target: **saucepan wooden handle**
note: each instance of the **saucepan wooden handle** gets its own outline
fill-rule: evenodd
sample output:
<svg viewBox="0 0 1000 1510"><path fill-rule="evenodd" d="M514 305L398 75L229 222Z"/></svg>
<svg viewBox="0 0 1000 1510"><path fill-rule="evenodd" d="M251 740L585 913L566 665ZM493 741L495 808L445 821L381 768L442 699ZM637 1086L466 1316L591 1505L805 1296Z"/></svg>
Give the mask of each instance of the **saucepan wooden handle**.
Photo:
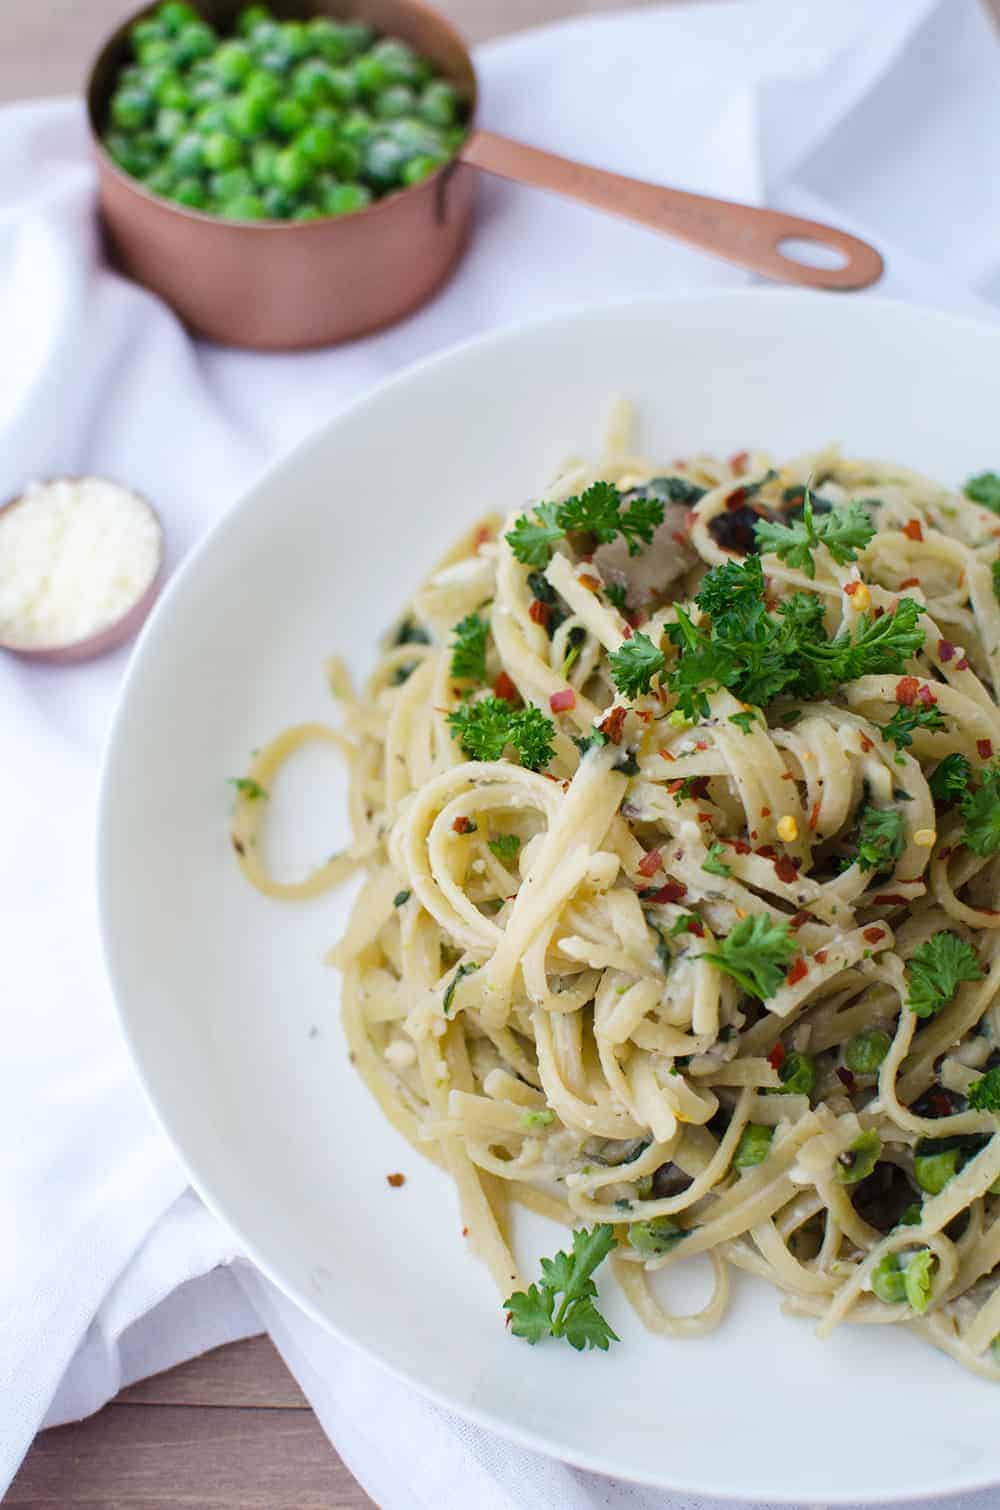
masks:
<svg viewBox="0 0 1000 1510"><path fill-rule="evenodd" d="M485 131L476 129L459 152L462 161L494 175L552 191L646 225L771 278L785 282L826 289L851 290L868 287L881 276L884 262L876 249L864 241L827 225L781 212L672 189L600 170ZM798 261L781 250L782 243L795 240L826 248L846 259L837 267L822 267Z"/></svg>

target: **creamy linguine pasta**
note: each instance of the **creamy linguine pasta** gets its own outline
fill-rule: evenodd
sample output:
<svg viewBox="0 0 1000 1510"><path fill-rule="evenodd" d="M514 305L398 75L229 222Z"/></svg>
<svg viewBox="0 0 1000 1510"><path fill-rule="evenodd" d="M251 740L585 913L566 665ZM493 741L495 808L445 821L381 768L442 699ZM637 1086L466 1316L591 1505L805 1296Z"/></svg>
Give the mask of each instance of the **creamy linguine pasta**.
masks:
<svg viewBox="0 0 1000 1510"><path fill-rule="evenodd" d="M656 466L632 453L628 413L617 410L600 466L570 465L535 505L472 527L417 591L361 692L338 660L329 669L342 723L292 727L259 753L238 785L233 840L246 877L273 897L315 896L358 868L364 877L347 931L329 957L343 973L343 1022L354 1062L389 1121L453 1177L469 1238L505 1296L524 1287L508 1237L511 1200L580 1227L613 1227L615 1274L647 1327L673 1337L702 1333L724 1316L734 1267L767 1279L825 1335L842 1321L906 1326L982 1375L1000 1379L1000 903L1000 517L897 465L845 459L834 448L782 463L758 453ZM289 754L310 740L331 741L348 760L353 845L303 882L275 882L266 862L267 792ZM671 1314L651 1282L653 1273L699 1253L711 1260L715 1288L697 1314Z"/></svg>

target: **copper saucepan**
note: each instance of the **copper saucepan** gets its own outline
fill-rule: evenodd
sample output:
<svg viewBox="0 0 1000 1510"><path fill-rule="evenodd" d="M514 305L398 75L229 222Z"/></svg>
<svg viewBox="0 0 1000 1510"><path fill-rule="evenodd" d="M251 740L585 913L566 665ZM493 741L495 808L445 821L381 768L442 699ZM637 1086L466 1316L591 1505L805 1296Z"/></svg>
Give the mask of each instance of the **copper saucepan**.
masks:
<svg viewBox="0 0 1000 1510"><path fill-rule="evenodd" d="M479 171L559 193L646 225L776 280L820 288L848 290L866 287L879 279L884 263L874 247L837 229L792 215L680 191L602 171L499 136L476 126L477 80L467 47L450 23L419 0L271 0L274 11L291 19L323 14L361 19L381 34L397 35L433 62L456 87L467 106L470 132L457 157L425 180L348 216L308 222L236 222L197 212L151 194L116 166L99 141L116 75L129 56L128 29L148 5L115 31L96 60L87 87L88 114L97 156L100 203L112 252L123 269L165 299L193 331L223 343L261 349L299 349L349 340L397 320L424 302L449 275L468 238ZM845 260L834 268L808 265L783 254L781 244L792 239L828 247ZM222 31L230 30L244 0L197 0L202 14Z"/></svg>

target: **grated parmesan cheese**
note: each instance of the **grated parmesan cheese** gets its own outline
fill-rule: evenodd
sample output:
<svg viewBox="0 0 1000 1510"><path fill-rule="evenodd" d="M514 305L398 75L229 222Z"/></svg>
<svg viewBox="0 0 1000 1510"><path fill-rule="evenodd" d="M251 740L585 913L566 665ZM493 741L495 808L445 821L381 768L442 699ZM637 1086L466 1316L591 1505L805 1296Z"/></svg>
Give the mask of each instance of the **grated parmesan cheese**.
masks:
<svg viewBox="0 0 1000 1510"><path fill-rule="evenodd" d="M0 512L0 641L12 648L34 649L70 645L89 638L117 622L139 601L155 579L161 559L162 537L157 518L144 500L118 484L94 476L31 484L22 497Z"/></svg>

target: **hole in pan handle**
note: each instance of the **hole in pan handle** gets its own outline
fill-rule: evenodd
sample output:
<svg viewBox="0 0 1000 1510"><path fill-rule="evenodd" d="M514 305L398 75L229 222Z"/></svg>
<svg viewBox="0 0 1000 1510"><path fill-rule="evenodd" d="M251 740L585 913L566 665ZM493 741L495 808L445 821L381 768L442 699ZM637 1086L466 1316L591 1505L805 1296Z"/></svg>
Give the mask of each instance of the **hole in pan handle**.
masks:
<svg viewBox="0 0 1000 1510"><path fill-rule="evenodd" d="M778 281L825 289L850 290L865 288L876 282L883 272L883 259L873 246L836 228L785 213L672 189L600 170L485 131L476 129L459 151L461 161L497 176L565 195L594 207L636 221Z"/></svg>

